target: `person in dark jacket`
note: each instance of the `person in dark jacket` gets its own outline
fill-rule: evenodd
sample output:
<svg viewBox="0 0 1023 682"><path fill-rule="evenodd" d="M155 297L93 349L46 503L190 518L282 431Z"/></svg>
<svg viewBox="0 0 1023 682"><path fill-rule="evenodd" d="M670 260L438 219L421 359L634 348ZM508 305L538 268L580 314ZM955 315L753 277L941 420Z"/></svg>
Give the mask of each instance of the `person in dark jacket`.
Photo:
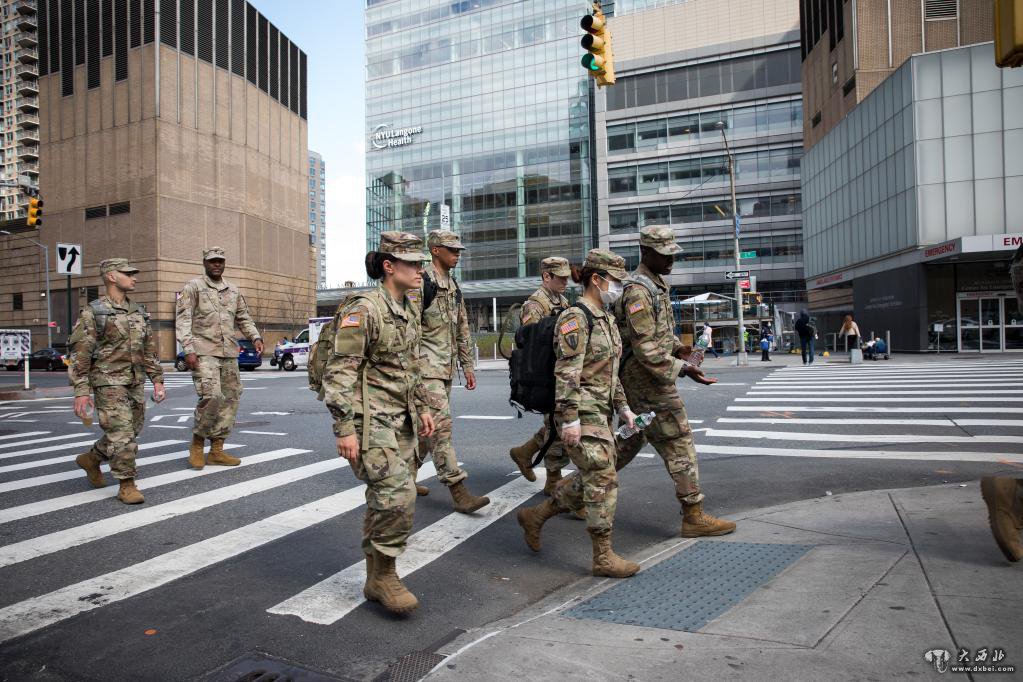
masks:
<svg viewBox="0 0 1023 682"><path fill-rule="evenodd" d="M761 325L760 334L760 346L762 354L761 361L770 361L770 355L769 355L771 343L773 341L773 337L769 323L765 322Z"/></svg>
<svg viewBox="0 0 1023 682"><path fill-rule="evenodd" d="M804 309L800 313L800 315L795 324L795 330L799 336L803 365L812 364L814 359L814 343L815 331L810 322L808 311Z"/></svg>

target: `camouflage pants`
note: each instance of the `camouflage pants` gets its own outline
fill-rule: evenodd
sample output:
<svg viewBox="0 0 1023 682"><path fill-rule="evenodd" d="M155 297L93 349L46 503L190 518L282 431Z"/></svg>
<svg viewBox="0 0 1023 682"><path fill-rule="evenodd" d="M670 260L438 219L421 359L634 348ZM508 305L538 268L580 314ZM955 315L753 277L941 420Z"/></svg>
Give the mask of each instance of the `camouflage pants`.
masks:
<svg viewBox="0 0 1023 682"><path fill-rule="evenodd" d="M102 386L94 388L94 398L99 424L105 434L93 445L93 450L103 461L109 461L111 472L116 479L133 479L136 475L135 460L138 448L136 439L144 424L145 402L144 383L124 386Z"/></svg>
<svg viewBox="0 0 1023 682"><path fill-rule="evenodd" d="M354 474L367 485L365 496L367 505L364 519L362 547L364 553L370 553L374 549L384 555L396 557L402 553L412 528L416 496L413 473L413 466L416 455L416 438L411 419L407 417L402 426L394 431L397 447L380 447L372 445L361 450L359 459L353 465ZM356 418L356 433L361 433L361 418Z"/></svg>
<svg viewBox="0 0 1023 682"><path fill-rule="evenodd" d="M629 464L648 440L661 457L668 472L674 483L676 496L680 503L689 505L699 503L705 498L700 489L697 456L691 430L684 405L677 392L667 393L661 388L657 391L645 382L630 380L629 373L623 373L622 380L629 405L634 413L639 414L652 411L656 415L652 424L627 440L618 443L617 469L621 469Z"/></svg>
<svg viewBox="0 0 1023 682"><path fill-rule="evenodd" d="M580 509L586 510L587 529L600 531L611 530L616 509L618 492L618 479L615 467L615 448L612 434L610 430L597 436L584 434L576 447L564 446L565 451L578 470L558 485L552 496L559 507L575 512Z"/></svg>
<svg viewBox="0 0 1023 682"><path fill-rule="evenodd" d="M432 378L423 378L422 383L426 391L426 403L433 417L435 425L434 433L428 438L419 438L419 458L421 463L428 454L432 455L438 479L447 486L451 486L466 479L468 474L458 466L456 455L452 443L452 420L450 404L451 381Z"/></svg>
<svg viewBox="0 0 1023 682"><path fill-rule="evenodd" d="M211 356L199 356L198 368L192 374L193 382L199 398L194 414L193 433L198 436L209 439L226 439L234 425L242 389L242 384L239 373L237 358L223 358Z"/></svg>
<svg viewBox="0 0 1023 682"><path fill-rule="evenodd" d="M565 453L561 440L556 437L544 457L544 461L547 472L558 471L564 468L569 464L569 458ZM545 421L543 425L534 435L531 440L534 449L538 451L542 448L547 439L549 431L549 427L547 421L549 417L545 417Z"/></svg>

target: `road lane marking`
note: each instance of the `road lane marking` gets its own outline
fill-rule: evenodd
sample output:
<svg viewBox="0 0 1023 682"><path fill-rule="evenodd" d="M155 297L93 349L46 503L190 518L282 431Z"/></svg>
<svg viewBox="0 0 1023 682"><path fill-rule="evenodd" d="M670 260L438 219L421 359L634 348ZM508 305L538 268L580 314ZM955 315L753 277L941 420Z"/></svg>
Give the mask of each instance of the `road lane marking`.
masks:
<svg viewBox="0 0 1023 682"><path fill-rule="evenodd" d="M706 429L707 436L746 439L755 439L827 442L833 443L837 442L922 443L998 443L1023 444L1023 438L1016 436L988 435L966 436L952 436L945 434L846 434L824 433L714 429Z"/></svg>
<svg viewBox="0 0 1023 682"><path fill-rule="evenodd" d="M912 452L908 451L839 449L835 450L752 447L706 445L696 444L697 454L717 454L739 456L766 456L843 459L896 459L922 461L1014 462L1023 464L1023 453L1016 453L944 451Z"/></svg>
<svg viewBox="0 0 1023 682"><path fill-rule="evenodd" d="M966 395L975 393L987 395L1023 395L1023 390L993 390L985 388L979 388L972 390L889 390L872 390L878 388L872 386L869 392L870 396L906 396L929 395L941 395L964 396L964 399L972 399L973 395ZM747 392L746 396L807 396L826 397L835 395L834 391L812 391L770 390L759 389Z"/></svg>
<svg viewBox="0 0 1023 682"><path fill-rule="evenodd" d="M4 466L0 466L0 473L6 473L12 471L16 471L74 461L77 455L73 454L42 460L36 460L9 465ZM138 449L139 451L170 445L175 445L184 442L180 440L163 440L150 443L139 444ZM92 446L95 442L94 438L91 440L67 444L67 446Z"/></svg>
<svg viewBox="0 0 1023 682"><path fill-rule="evenodd" d="M956 428L963 426L1023 427L1023 420L975 419L899 419L855 418L759 418L744 417L737 418L722 417L715 420L720 423L793 424L839 425L918 426L938 426Z"/></svg>
<svg viewBox="0 0 1023 682"><path fill-rule="evenodd" d="M752 387L755 390L791 390L804 388L822 390L827 389L832 390L869 388L874 389L932 388L939 388L947 386L966 389L1009 388L1014 388L1020 385L1019 381L1003 382L971 383L960 383L950 384L944 381L926 382L915 382L909 383L880 383L868 382L846 383L830 383L820 384L815 382L809 383L781 383L775 382L758 384Z"/></svg>
<svg viewBox="0 0 1023 682"><path fill-rule="evenodd" d="M0 608L0 643L95 609L144 593L211 566L341 515L365 505L365 484L331 495L138 563ZM433 462L426 462L420 470L417 480L421 481L434 475Z"/></svg>
<svg viewBox="0 0 1023 682"><path fill-rule="evenodd" d="M51 433L50 431L30 431L26 432L7 435L0 436L0 440L10 440L14 439L30 437L39 435L43 435Z"/></svg>
<svg viewBox="0 0 1023 682"><path fill-rule="evenodd" d="M41 438L33 438L28 440L17 442L0 444L0 449L4 449L24 446L27 445L60 440L69 440L67 439L86 437L91 434L85 433L77 433L75 434L67 434L55 436L49 436Z"/></svg>
<svg viewBox="0 0 1023 682"><path fill-rule="evenodd" d="M241 433L259 435L282 436L287 436L288 434L284 432L270 432L260 431L242 430L238 432Z"/></svg>
<svg viewBox="0 0 1023 682"><path fill-rule="evenodd" d="M824 399L813 397L794 397L784 398L789 402L821 402L834 403L838 402L847 403L862 403L895 402L901 399L895 398L886 400L872 394L868 397L832 397ZM963 402L997 402L1001 403L1012 402L1016 403L1023 402L1023 397L1016 398L1012 397L991 397L961 396ZM923 402L944 402L955 401L955 395L945 397L916 397L905 400L912 403ZM777 400L770 396L760 397L736 398L735 402L756 402Z"/></svg>
<svg viewBox="0 0 1023 682"><path fill-rule="evenodd" d="M836 412L885 414L930 412L935 413L947 412L958 413L1023 413L1023 408L1009 407L962 407L951 405L908 407L897 407L881 406L875 407L859 406L814 406L790 405L786 406L768 405L759 406L753 405L734 405L726 407L726 411L749 412L761 412L770 410L776 412Z"/></svg>
<svg viewBox="0 0 1023 682"><path fill-rule="evenodd" d="M456 417L460 419L479 420L511 420L516 418L514 415L510 416L498 416L476 415L459 415Z"/></svg>

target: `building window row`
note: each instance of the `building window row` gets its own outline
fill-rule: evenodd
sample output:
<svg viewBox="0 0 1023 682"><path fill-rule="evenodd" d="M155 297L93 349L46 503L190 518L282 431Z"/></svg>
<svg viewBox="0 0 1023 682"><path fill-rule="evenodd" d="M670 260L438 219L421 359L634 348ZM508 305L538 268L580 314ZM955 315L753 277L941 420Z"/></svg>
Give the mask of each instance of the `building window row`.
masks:
<svg viewBox="0 0 1023 682"><path fill-rule="evenodd" d="M681 190L716 182L728 182L728 161L726 155L701 156L653 163L613 167L609 169L608 189L611 197L651 194L677 189ZM753 181L768 182L799 177L802 152L801 146L786 148L755 151L735 154L735 173L737 181Z"/></svg>
<svg viewBox="0 0 1023 682"><path fill-rule="evenodd" d="M766 235L752 237L744 237L741 243L741 249L745 252L755 252L756 257L746 262L760 265L801 261L803 252L802 237L798 234ZM675 268L699 268L721 266L734 266L735 259L734 243L733 239L700 239L692 241L679 241L682 251L675 259ZM614 251L628 260L634 256L638 265L639 246L623 247L614 246Z"/></svg>
<svg viewBox="0 0 1023 682"><path fill-rule="evenodd" d="M769 87L797 84L801 82L799 50L787 49L726 60L697 64L619 78L615 86L607 90L607 109L611 111L637 107L754 90Z"/></svg>
<svg viewBox="0 0 1023 682"><path fill-rule="evenodd" d="M834 50L837 44L844 36L844 13L843 6L846 0L800 0L801 55L803 60L822 38L824 33L828 32L830 50Z"/></svg>
<svg viewBox="0 0 1023 682"><path fill-rule="evenodd" d="M731 212L730 199L724 196L698 202L668 204L638 208L614 209L609 212L611 234L632 233L646 226L721 221L729 220ZM782 194L776 195L741 196L736 198L739 215L743 218L764 218L801 216L801 194Z"/></svg>
<svg viewBox="0 0 1023 682"><path fill-rule="evenodd" d="M665 144L690 143L699 140L719 142L722 127L730 137L759 136L789 133L802 130L802 100L794 100L723 110L707 111L619 125L609 125L607 129L609 154L629 153L646 149L655 149Z"/></svg>

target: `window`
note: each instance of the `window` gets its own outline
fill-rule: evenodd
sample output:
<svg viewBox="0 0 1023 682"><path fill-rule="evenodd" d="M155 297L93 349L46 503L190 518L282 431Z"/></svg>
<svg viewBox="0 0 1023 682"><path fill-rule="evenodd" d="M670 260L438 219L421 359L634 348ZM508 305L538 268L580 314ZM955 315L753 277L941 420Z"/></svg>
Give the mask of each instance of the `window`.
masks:
<svg viewBox="0 0 1023 682"><path fill-rule="evenodd" d="M612 195L624 195L635 194L636 190L636 169L634 165L622 168L613 168L609 169L609 193Z"/></svg>
<svg viewBox="0 0 1023 682"><path fill-rule="evenodd" d="M121 215L130 213L130 202L119 202L121 203L110 204L108 208L109 208L109 215L113 216L116 215Z"/></svg>
<svg viewBox="0 0 1023 682"><path fill-rule="evenodd" d="M13 310L23 310L23 293L13 293L12 302Z"/></svg>
<svg viewBox="0 0 1023 682"><path fill-rule="evenodd" d="M692 115L680 116L668 119L668 134L672 141L687 139L692 135L695 135L699 127L699 116L695 114Z"/></svg>
<svg viewBox="0 0 1023 682"><path fill-rule="evenodd" d="M644 165L639 166L639 175L638 190L640 194L655 193L668 186L668 165L665 161L661 163Z"/></svg>
<svg viewBox="0 0 1023 682"><path fill-rule="evenodd" d="M608 149L609 153L631 151L635 149L635 136L633 123L625 125L608 127Z"/></svg>
<svg viewBox="0 0 1023 682"><path fill-rule="evenodd" d="M633 210L625 211L611 211L609 215L610 221L610 233L626 233L638 231L639 227L637 216L637 211Z"/></svg>
<svg viewBox="0 0 1023 682"><path fill-rule="evenodd" d="M638 123L636 127L637 148L643 149L656 148L658 145L667 141L667 132L665 119L657 119L657 120Z"/></svg>
<svg viewBox="0 0 1023 682"><path fill-rule="evenodd" d="M107 205L85 208L84 216L86 220L98 219L107 217Z"/></svg>

